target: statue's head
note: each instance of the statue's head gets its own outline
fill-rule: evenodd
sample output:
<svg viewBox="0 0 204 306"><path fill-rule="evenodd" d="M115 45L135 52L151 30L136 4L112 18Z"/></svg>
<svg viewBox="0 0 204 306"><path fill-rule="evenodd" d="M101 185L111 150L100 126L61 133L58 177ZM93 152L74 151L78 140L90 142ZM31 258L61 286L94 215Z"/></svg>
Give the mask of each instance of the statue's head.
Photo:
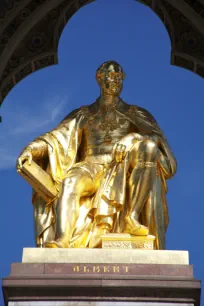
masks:
<svg viewBox="0 0 204 306"><path fill-rule="evenodd" d="M122 68L117 62L113 61L109 61L104 63L97 69L96 74L96 78L101 89L104 94L117 96L121 93L123 86L123 81L125 77L125 76L124 72Z"/></svg>

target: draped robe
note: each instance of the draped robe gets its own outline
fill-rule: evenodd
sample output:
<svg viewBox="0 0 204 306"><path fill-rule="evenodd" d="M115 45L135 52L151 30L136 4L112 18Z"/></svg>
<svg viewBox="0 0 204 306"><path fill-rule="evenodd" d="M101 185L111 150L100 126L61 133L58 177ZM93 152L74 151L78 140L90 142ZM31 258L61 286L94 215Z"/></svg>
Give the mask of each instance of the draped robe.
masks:
<svg viewBox="0 0 204 306"><path fill-rule="evenodd" d="M168 171L158 164L158 174L155 179L147 201L144 205L139 221L150 229L150 234L156 236L156 249L165 249L165 234L169 221L167 204L166 199L167 187L166 180L172 177L176 170L176 161L167 141L163 133L152 115L144 109L134 105L130 105L120 100L119 104L116 111L135 126L135 132L142 135L159 136L161 140L160 142L159 149L168 161L169 165ZM118 233L122 231L123 218L126 205L125 200L126 188L128 179L127 175L128 153L125 158L120 164L113 160L105 170L99 187L96 193L90 197L81 198L80 214L71 241L70 247L87 247L91 236L95 220L106 217L114 217L115 222L113 231ZM48 146L48 159L40 160L39 165L50 174L59 191L62 182L66 177L68 172L76 163L80 161L83 154L82 139L82 132L84 124L93 115L98 111L98 104L96 102L88 106L84 106L74 111L65 118L54 130L39 137L35 141L44 140ZM57 202L56 200L48 205L35 191L33 197L35 224L36 243L38 244L40 237L44 242L55 238L55 231L56 217L54 208Z"/></svg>

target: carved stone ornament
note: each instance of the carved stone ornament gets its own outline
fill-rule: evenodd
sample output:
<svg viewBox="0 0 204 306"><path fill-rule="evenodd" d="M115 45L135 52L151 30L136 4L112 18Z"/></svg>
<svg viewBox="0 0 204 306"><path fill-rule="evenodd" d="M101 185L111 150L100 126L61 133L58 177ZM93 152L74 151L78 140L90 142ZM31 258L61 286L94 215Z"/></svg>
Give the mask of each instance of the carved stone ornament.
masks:
<svg viewBox="0 0 204 306"><path fill-rule="evenodd" d="M102 236L102 248L107 249L107 248L116 249L134 249L153 250L154 246L155 236L150 235L146 236L132 236L128 234L107 234Z"/></svg>

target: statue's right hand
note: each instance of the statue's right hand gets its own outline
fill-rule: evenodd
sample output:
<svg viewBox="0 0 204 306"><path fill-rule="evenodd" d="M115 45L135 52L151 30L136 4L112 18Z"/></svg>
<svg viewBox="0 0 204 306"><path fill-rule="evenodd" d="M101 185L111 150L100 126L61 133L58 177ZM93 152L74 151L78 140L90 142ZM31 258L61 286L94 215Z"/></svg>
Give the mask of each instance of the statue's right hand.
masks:
<svg viewBox="0 0 204 306"><path fill-rule="evenodd" d="M16 166L17 170L20 170L22 167L24 162L27 161L28 161L29 165L31 164L32 160L32 153L31 149L27 148L22 152L22 153L17 160L17 162Z"/></svg>

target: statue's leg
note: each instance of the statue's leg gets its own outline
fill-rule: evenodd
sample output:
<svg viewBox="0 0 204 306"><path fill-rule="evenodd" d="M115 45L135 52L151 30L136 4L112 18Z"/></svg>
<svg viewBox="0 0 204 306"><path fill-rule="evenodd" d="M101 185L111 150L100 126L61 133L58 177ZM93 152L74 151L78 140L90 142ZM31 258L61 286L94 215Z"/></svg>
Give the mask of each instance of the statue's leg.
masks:
<svg viewBox="0 0 204 306"><path fill-rule="evenodd" d="M136 144L130 153L130 168L131 174L128 183L128 196L127 194L128 204L127 202L128 207L127 214L125 220L125 229L124 231L134 235L148 235L148 228L140 224L139 219L140 215L152 189L153 183L157 174L157 159L159 150L156 143L150 140L146 140L136 143Z"/></svg>
<svg viewBox="0 0 204 306"><path fill-rule="evenodd" d="M88 171L76 167L70 170L66 178L63 182L59 198L57 202L55 210L56 212L56 237L55 241L48 242L45 246L48 247L60 247L65 248L69 247L69 242L72 236L79 213L80 205L80 198L86 196L92 195L95 191L95 185L92 177Z"/></svg>

